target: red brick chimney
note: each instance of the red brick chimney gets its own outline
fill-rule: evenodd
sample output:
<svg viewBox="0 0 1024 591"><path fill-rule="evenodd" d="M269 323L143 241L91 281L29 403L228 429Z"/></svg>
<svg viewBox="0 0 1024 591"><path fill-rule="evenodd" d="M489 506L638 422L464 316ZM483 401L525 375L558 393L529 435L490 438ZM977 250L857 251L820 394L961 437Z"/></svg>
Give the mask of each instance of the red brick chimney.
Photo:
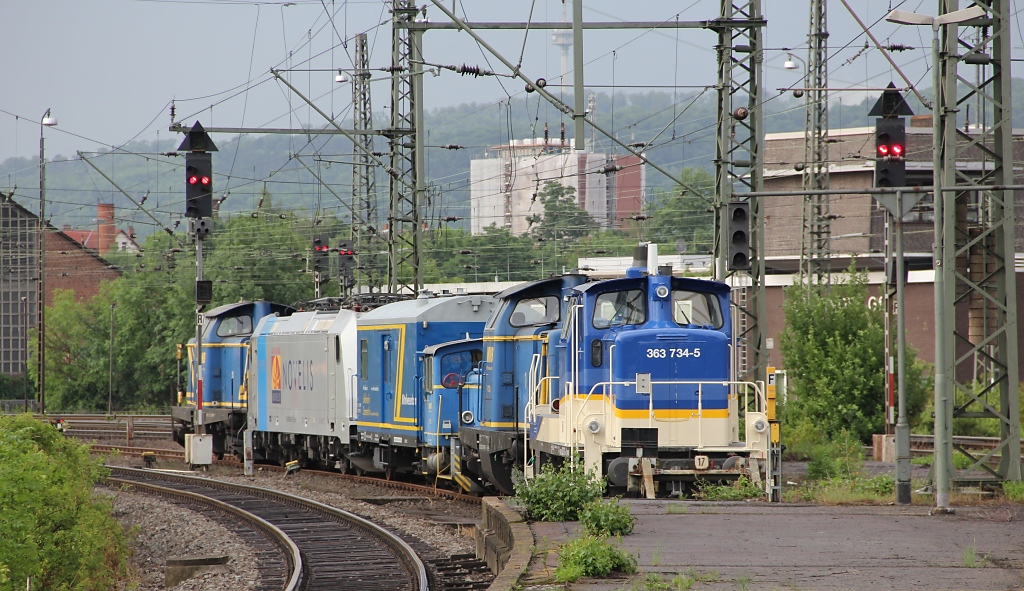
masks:
<svg viewBox="0 0 1024 591"><path fill-rule="evenodd" d="M106 254L114 245L114 238L116 234L116 230L114 220L114 205L111 203L107 204L98 204L98 212L97 216L98 228L98 250L101 255Z"/></svg>

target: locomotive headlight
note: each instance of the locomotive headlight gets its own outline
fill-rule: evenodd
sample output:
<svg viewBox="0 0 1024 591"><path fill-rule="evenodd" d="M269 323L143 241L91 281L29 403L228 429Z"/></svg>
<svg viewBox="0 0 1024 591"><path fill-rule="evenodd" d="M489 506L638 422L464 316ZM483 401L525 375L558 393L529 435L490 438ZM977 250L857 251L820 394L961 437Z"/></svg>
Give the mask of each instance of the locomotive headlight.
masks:
<svg viewBox="0 0 1024 591"><path fill-rule="evenodd" d="M601 431L602 426L600 422L596 420L592 420L587 424L587 428L589 432L596 435Z"/></svg>
<svg viewBox="0 0 1024 591"><path fill-rule="evenodd" d="M669 294L669 290L667 286L663 285L658 285L655 290L655 293L658 298L667 298Z"/></svg>
<svg viewBox="0 0 1024 591"><path fill-rule="evenodd" d="M472 424L475 418L473 412L469 410L466 410L461 413L461 419L463 423L468 424Z"/></svg>
<svg viewBox="0 0 1024 591"><path fill-rule="evenodd" d="M767 422L762 419L757 419L753 424L754 430L758 433L763 433L767 430L768 426Z"/></svg>

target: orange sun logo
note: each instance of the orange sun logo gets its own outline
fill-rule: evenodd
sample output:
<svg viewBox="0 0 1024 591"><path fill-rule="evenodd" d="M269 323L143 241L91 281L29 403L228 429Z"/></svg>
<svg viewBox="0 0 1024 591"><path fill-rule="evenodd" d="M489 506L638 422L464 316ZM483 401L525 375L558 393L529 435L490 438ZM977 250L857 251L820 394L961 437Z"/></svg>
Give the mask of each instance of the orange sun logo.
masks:
<svg viewBox="0 0 1024 591"><path fill-rule="evenodd" d="M279 355L273 355L271 358L271 390L281 390L282 378L282 373L281 360Z"/></svg>

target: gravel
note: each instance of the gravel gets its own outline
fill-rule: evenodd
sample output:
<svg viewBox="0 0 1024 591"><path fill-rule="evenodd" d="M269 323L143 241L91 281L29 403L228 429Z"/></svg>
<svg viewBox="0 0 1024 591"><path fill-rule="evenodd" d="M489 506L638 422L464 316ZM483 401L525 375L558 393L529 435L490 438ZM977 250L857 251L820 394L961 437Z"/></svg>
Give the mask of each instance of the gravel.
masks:
<svg viewBox="0 0 1024 591"><path fill-rule="evenodd" d="M143 591L163 589L163 571L167 558L191 555L229 555L228 573L203 575L181 583L172 589L179 591L219 591L225 589L253 589L259 583L252 550L242 540L222 526L191 510L143 494L99 487L100 493L114 496L115 515L127 529L137 526L137 540L133 547L129 577L120 588ZM398 501L380 505L358 499L389 497L407 497L413 494L347 481L330 474L304 471L287 476L279 472L259 470L254 477L240 476L238 470L214 465L209 472L196 475L234 483L271 489L299 496L354 513L386 527L407 540L419 541L433 549L433 555L422 556L428 559L475 552L472 528L460 525L480 520L480 510L478 506L443 498ZM107 460L107 464L138 467L138 458L116 457ZM156 467L170 469L179 467L167 463Z"/></svg>

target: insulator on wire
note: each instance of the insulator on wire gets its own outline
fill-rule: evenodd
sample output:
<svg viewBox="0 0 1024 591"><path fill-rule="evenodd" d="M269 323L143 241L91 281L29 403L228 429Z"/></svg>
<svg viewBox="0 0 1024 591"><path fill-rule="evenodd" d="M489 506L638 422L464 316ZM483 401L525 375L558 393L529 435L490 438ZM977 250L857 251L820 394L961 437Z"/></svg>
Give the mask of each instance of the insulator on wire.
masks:
<svg viewBox="0 0 1024 591"><path fill-rule="evenodd" d="M891 44L886 47L887 51L896 52L908 51L916 49L915 47L897 43L898 44Z"/></svg>

